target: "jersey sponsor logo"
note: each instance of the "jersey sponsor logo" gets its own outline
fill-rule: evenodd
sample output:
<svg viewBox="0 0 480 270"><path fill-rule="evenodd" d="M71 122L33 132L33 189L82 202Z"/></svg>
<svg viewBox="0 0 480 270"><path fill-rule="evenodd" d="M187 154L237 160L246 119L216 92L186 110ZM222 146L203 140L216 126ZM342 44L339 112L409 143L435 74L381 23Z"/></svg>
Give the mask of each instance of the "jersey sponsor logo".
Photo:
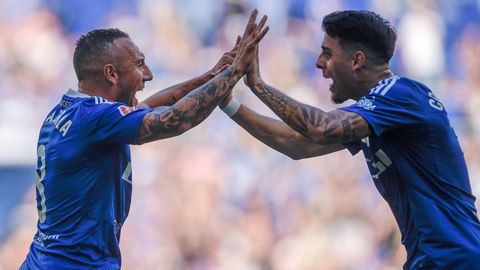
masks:
<svg viewBox="0 0 480 270"><path fill-rule="evenodd" d="M38 245L43 247L45 245L44 242L46 240L58 240L59 238L59 234L52 235L48 235L43 233L39 231L38 230L34 237L34 243Z"/></svg>
<svg viewBox="0 0 480 270"><path fill-rule="evenodd" d="M136 110L136 108L135 107L131 107L123 105L121 105L117 107L121 115L124 116Z"/></svg>
<svg viewBox="0 0 480 270"><path fill-rule="evenodd" d="M369 110L371 111L375 109L376 105L374 105L375 96L374 98L373 96L371 100L366 97L362 97L361 99L357 101L357 105L365 109L365 110Z"/></svg>

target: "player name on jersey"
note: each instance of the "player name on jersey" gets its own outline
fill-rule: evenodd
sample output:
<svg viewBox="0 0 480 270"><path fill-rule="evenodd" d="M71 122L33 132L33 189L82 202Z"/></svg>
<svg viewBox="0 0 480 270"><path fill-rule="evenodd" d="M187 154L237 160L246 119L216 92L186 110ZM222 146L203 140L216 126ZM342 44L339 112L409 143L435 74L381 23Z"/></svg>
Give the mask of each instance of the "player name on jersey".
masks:
<svg viewBox="0 0 480 270"><path fill-rule="evenodd" d="M67 116L63 114L65 114L65 110L60 110L58 114L59 115L55 115L55 111L53 112L46 118L45 123L52 122L57 130L61 133L64 138L73 122L69 119L67 119Z"/></svg>

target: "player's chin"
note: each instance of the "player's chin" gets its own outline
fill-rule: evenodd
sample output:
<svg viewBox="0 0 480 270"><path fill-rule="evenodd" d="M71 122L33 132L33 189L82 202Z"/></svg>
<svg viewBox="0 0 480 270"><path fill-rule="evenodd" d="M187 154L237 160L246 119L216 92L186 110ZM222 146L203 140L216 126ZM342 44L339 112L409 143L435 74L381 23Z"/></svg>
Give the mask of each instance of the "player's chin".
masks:
<svg viewBox="0 0 480 270"><path fill-rule="evenodd" d="M336 104L340 104L346 101L346 99L340 96L335 93L332 93L331 98L332 102Z"/></svg>

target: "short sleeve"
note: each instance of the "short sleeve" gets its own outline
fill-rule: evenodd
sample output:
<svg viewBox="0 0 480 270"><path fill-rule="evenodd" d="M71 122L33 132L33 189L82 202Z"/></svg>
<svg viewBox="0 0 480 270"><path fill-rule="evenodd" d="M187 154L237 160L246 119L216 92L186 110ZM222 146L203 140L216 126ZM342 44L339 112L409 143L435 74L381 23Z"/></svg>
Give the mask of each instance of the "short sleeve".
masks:
<svg viewBox="0 0 480 270"><path fill-rule="evenodd" d="M349 106L341 108L343 110L356 113L363 117L369 124L376 136L379 136L385 132L401 128L410 125L421 124L423 117L422 110L417 93L415 93L415 89L407 86L398 82L401 78L397 77L392 78L381 82L365 96L361 98L355 103Z"/></svg>
<svg viewBox="0 0 480 270"><path fill-rule="evenodd" d="M152 109L143 109L127 106L126 104L118 102L107 102L99 103L98 100L91 99L84 104L84 111L82 119L84 129L83 132L89 141L99 143L108 143L133 144L137 139L139 130L144 117L148 113L152 111Z"/></svg>

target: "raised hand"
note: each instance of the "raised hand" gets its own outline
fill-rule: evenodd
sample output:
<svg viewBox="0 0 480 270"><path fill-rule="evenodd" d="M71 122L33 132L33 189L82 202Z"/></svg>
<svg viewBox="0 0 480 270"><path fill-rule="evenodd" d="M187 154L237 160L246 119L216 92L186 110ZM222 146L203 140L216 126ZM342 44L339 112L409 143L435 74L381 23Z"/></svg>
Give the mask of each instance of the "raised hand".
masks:
<svg viewBox="0 0 480 270"><path fill-rule="evenodd" d="M260 74L259 63L259 45L255 45L255 57L253 61L252 62L250 70L247 72L246 76L243 77L244 82L247 86L252 87L256 83L261 83L262 81ZM266 22L266 17L265 17L259 22L258 26L259 28L263 28Z"/></svg>
<svg viewBox="0 0 480 270"><path fill-rule="evenodd" d="M250 70L247 73L243 78L244 83L249 87L254 87L254 85L258 83L262 83L263 81L260 74L259 61L259 46L257 45L255 49L255 57L251 64Z"/></svg>
<svg viewBox="0 0 480 270"><path fill-rule="evenodd" d="M268 26L264 27L267 19L265 14L258 25L255 21L258 14L258 10L254 9L251 14L248 22L246 26L243 34L238 45L238 49L234 60L232 64L234 68L234 72L243 75L249 71L255 58L255 48L263 38L269 30Z"/></svg>
<svg viewBox="0 0 480 270"><path fill-rule="evenodd" d="M239 36L238 36L234 47L229 51L224 53L215 66L211 69L209 73L211 76L215 76L220 73L233 63L235 57L237 52L241 37Z"/></svg>

